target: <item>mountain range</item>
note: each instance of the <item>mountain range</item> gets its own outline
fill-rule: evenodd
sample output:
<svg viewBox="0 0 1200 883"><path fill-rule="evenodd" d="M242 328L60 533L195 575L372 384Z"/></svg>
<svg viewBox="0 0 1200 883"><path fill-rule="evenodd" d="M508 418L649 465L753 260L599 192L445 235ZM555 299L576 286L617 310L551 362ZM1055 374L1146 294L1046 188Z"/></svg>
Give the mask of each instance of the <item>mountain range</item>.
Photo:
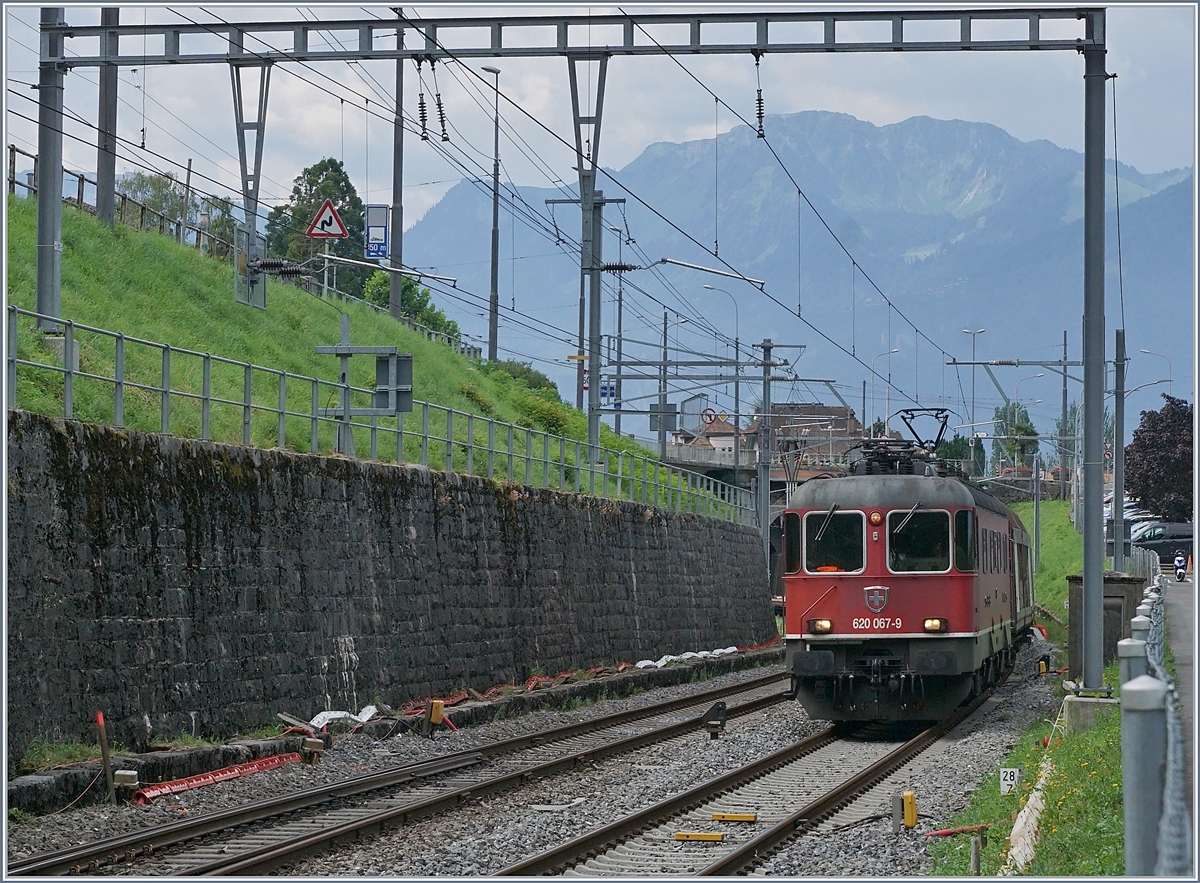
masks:
<svg viewBox="0 0 1200 883"><path fill-rule="evenodd" d="M971 340L960 329L988 329L976 339L978 359L1058 359L1066 330L1069 358L1079 359L1083 295L1082 154L1044 141L1023 142L990 124L916 117L884 127L833 112L807 112L766 118L769 143L744 126L715 139L653 144L621 170L604 170L597 185L606 198L628 201L607 206L603 223L627 229L633 240L619 246L623 261L646 266L663 257L765 280L765 295L746 282L671 265L626 274L625 330L627 338L654 342L661 338L662 303L674 310L688 300L728 337L808 346L794 366L799 376L835 378L844 396L857 410L867 367L877 354L899 349L890 359L893 412L917 392L923 405L937 405L943 393L960 416L969 393L969 369L943 369L942 351L961 360L971 359ZM1141 347L1170 358L1175 395L1189 396L1194 294L1193 170L1187 168L1151 174L1108 160L1106 188L1106 352L1112 358L1113 332L1124 321L1132 385L1163 377L1161 360L1138 354ZM553 208L553 222L523 223L502 211L500 303L553 323L559 344L510 326L502 308L500 345L522 362L539 357L568 400L573 399L574 376L566 361L577 326L579 213L574 205ZM459 182L405 234L405 263L458 277L460 288L488 296L491 208L490 180ZM572 198L575 189L519 187L515 204L526 215L552 216L544 200ZM1049 373L1021 389L1025 400L1043 397L1045 413L1057 413L1060 381ZM981 371L977 378L979 414L988 414L1000 398ZM616 279L606 274L605 333L612 333ZM775 392L775 398L829 398L812 386ZM1008 368L997 375L1011 397L1014 382L1035 372ZM1131 407L1158 408L1160 386L1148 389ZM686 335L684 346L713 348L712 332ZM466 311L466 329L487 328L478 308ZM606 233L603 260L617 260L617 237ZM738 302L736 318L727 297L702 286L725 288ZM871 401L867 416L882 410L883 401ZM446 301L452 316L465 308ZM885 358L875 364L885 378Z"/></svg>

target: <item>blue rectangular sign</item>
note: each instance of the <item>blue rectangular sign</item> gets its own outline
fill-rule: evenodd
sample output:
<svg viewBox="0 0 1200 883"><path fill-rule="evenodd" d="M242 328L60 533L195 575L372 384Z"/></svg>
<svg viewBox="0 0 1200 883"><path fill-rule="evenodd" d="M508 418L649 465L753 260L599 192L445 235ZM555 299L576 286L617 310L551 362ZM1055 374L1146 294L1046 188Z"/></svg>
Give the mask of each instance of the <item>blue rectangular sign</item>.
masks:
<svg viewBox="0 0 1200 883"><path fill-rule="evenodd" d="M387 258L389 254L389 223L390 207L386 205L370 205L366 207L365 220L365 234L364 257L369 259L374 258Z"/></svg>

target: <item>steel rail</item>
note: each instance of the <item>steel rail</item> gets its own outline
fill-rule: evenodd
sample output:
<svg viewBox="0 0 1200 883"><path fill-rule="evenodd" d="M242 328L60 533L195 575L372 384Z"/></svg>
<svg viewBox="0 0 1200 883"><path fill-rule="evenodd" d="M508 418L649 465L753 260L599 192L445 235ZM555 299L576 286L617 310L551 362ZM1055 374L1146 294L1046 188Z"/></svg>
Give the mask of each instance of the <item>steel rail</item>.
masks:
<svg viewBox="0 0 1200 883"><path fill-rule="evenodd" d="M481 751L457 753L431 761L412 764L368 775L209 813L199 817L170 823L27 858L8 864L7 874L11 876L46 876L93 871L107 864L151 854L158 849L226 829L312 806L333 799L405 783L416 779L448 772L481 762L484 758Z"/></svg>
<svg viewBox="0 0 1200 883"><path fill-rule="evenodd" d="M989 689L967 705L960 708L949 718L922 732L874 763L858 774L700 870L697 876L726 876L737 875L764 859L783 842L813 828L825 818L901 767L911 759L922 752L972 713L993 694Z"/></svg>
<svg viewBox="0 0 1200 883"><path fill-rule="evenodd" d="M597 746L584 748L554 759L516 770L415 801L404 803L317 831L274 844L267 844L173 872L172 876L212 876L261 874L285 864L320 852L329 846L353 839L365 832L377 832L386 827L405 824L411 819L424 817L474 800L481 796L519 785L550 774L575 767L582 762L629 751L694 731L702 723L703 717L695 717ZM784 700L788 695L782 691L728 707L727 717L749 714Z"/></svg>
<svg viewBox="0 0 1200 883"><path fill-rule="evenodd" d="M840 735L850 731L830 727L795 744L617 821L497 872L494 876L560 875L571 867L612 849L628 839L731 791L741 788L818 750L836 742ZM699 875L734 875L753 864L781 842L813 826L911 759L967 717L992 694L988 691L957 711L947 720L925 730L861 772L724 857L699 871Z"/></svg>
<svg viewBox="0 0 1200 883"><path fill-rule="evenodd" d="M498 871L494 876L534 876L561 872L574 863L615 845L623 839L706 801L725 791L739 787L769 772L834 742L837 738L833 727L829 727L777 752L658 803L588 834L583 835L553 849Z"/></svg>
<svg viewBox="0 0 1200 883"><path fill-rule="evenodd" d="M307 790L279 796L148 829L136 831L33 856L10 863L6 870L10 876L48 876L93 871L104 865L149 854L156 850L230 828L317 805L330 800L353 796L460 769L493 757L570 738L603 727L615 726L762 687L784 678L785 673L778 671L738 683L652 706L625 711L588 721L551 728L494 742L475 749L452 753L435 760L406 765Z"/></svg>

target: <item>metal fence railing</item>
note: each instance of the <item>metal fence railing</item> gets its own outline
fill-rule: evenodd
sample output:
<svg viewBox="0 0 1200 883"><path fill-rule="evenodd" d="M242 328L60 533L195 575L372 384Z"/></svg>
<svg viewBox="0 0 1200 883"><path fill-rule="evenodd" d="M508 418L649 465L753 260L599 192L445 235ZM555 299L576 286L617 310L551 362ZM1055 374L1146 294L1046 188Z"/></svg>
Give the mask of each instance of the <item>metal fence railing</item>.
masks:
<svg viewBox="0 0 1200 883"><path fill-rule="evenodd" d="M119 223L142 230L155 230L180 242L192 245L203 253L226 260L233 260L234 244L214 234L201 224L191 223L184 219L172 217L125 194L115 192L114 219ZM10 144L8 150L7 190L14 195L19 187L27 194L37 194L39 169L37 156ZM75 179L75 195L62 197L65 203L94 214L97 182L83 173L63 168L64 179ZM24 181L16 173L16 158L19 154L32 160L33 169ZM93 201L89 204L86 197L90 192Z"/></svg>
<svg viewBox="0 0 1200 883"><path fill-rule="evenodd" d="M1131 546L1130 552L1125 558L1125 572L1142 577L1148 585L1154 584L1161 573L1160 561L1157 553L1143 547Z"/></svg>
<svg viewBox="0 0 1200 883"><path fill-rule="evenodd" d="M417 400L413 412L394 417L344 418L338 412L345 393L352 409L372 407L374 391L128 336L8 306L6 385L7 406L97 423L180 436L317 453L332 448L338 425L349 424L354 451L369 451L370 460L409 463L539 487L623 499L680 512L691 512L745 524L755 524L755 509L750 491L630 451L590 447L578 440ZM53 319L62 329L61 336L43 334L36 326L37 319Z"/></svg>
<svg viewBox="0 0 1200 883"><path fill-rule="evenodd" d="M1158 574L1146 590L1145 601L1131 622L1133 637L1119 643L1122 666L1121 699L1125 874L1135 876L1192 876L1193 846L1185 754L1188 744L1180 713L1181 701L1176 681L1166 668L1165 578Z"/></svg>

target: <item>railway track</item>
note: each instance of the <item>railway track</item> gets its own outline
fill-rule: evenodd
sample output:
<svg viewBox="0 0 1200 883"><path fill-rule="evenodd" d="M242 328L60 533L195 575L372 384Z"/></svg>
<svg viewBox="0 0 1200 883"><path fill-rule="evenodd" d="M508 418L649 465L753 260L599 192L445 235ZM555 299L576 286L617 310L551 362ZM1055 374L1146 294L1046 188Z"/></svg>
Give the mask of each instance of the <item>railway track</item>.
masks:
<svg viewBox="0 0 1200 883"><path fill-rule="evenodd" d="M727 716L751 713L783 700L782 673L777 671L746 682L643 708L504 740L428 762L407 765L146 830L139 831L13 862L7 867L10 876L48 876L112 871L191 876L262 873L354 838L375 833L571 767L579 763L635 749L697 729L704 711L715 701L728 699Z"/></svg>
<svg viewBox="0 0 1200 883"><path fill-rule="evenodd" d="M624 877L670 875L725 876L747 873L786 841L809 832L909 762L973 712L991 695L990 690L956 712L952 717L907 739L866 740L872 731L866 727L851 731L829 728L769 756L541 854L501 870L497 876L567 875Z"/></svg>

